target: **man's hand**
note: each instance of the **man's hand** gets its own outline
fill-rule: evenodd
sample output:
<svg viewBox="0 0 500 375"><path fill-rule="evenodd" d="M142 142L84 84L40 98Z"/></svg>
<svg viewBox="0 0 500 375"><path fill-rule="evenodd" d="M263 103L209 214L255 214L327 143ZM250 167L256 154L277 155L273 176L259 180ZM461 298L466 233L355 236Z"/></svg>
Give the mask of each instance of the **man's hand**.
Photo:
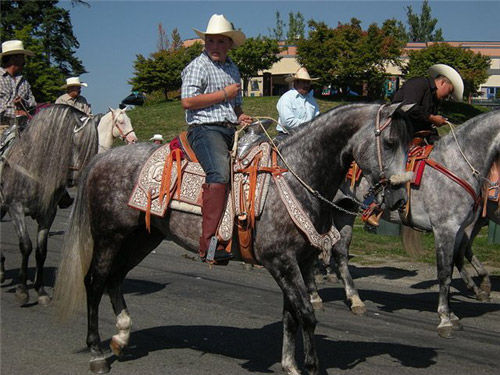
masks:
<svg viewBox="0 0 500 375"><path fill-rule="evenodd" d="M242 125L246 125L252 123L253 120L252 117L243 113L241 113L238 117L238 123Z"/></svg>
<svg viewBox="0 0 500 375"><path fill-rule="evenodd" d="M231 99L235 98L239 93L241 88L241 86L239 83L235 83L225 87L224 89L226 93L228 100Z"/></svg>
<svg viewBox="0 0 500 375"><path fill-rule="evenodd" d="M446 124L448 120L444 117L440 115L431 115L430 114L429 119L436 127L439 127Z"/></svg>

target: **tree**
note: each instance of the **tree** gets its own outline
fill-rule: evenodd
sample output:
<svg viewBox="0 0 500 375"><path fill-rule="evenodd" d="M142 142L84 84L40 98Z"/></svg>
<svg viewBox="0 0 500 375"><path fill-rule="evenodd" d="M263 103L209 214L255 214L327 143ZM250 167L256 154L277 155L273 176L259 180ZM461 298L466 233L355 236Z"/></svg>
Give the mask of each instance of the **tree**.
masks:
<svg viewBox="0 0 500 375"><path fill-rule="evenodd" d="M161 91L167 101L169 91L178 90L181 86L181 72L188 63L201 53L202 47L201 43L196 43L188 48L183 47L176 49L163 50L153 53L149 59L140 54L134 62L134 76L129 81L135 90L151 93L155 91Z"/></svg>
<svg viewBox="0 0 500 375"><path fill-rule="evenodd" d="M271 38L276 40L278 41L282 41L284 36L284 31L285 25L282 19L281 20L280 12L276 10L276 27L270 30L271 32Z"/></svg>
<svg viewBox="0 0 500 375"><path fill-rule="evenodd" d="M490 58L466 49L459 47L454 47L446 43L435 43L422 50L410 51L409 56L409 61L406 67L402 68L406 79L419 76L424 76L428 75L428 70L431 65L439 63L446 64L457 70L461 76L464 82L464 96L469 97L478 93L479 86L487 80L488 76L488 70L490 66Z"/></svg>
<svg viewBox="0 0 500 375"><path fill-rule="evenodd" d="M27 77L37 77L29 81L38 102L52 100L57 97L57 92L54 92L51 82L60 86L64 81L64 77L70 75L79 75L86 72L81 62L75 55L76 49L80 47L78 41L73 33L69 10L57 7L58 1L53 0L41 1L11 1L2 1L0 12L1 16L2 40L15 39L22 39L26 48L38 51L36 56L29 59L23 74ZM73 5L88 3L78 0L72 0ZM42 74L52 74L52 77L38 77ZM31 70L36 68L42 70Z"/></svg>
<svg viewBox="0 0 500 375"><path fill-rule="evenodd" d="M304 19L303 15L299 12L295 13L291 12L289 14L289 19L287 37L287 44L296 44L298 39L300 39L304 37L305 30L305 26Z"/></svg>
<svg viewBox="0 0 500 375"><path fill-rule="evenodd" d="M431 13L431 9L427 0L424 0L422 4L421 12L420 16L414 13L411 5L407 7L407 20L409 27L408 38L412 41L428 42L431 41L444 41L441 28L434 30L438 20L436 18L432 18Z"/></svg>
<svg viewBox="0 0 500 375"><path fill-rule="evenodd" d="M339 23L336 29L329 28L325 23L312 21L309 22L310 30L308 38L298 41L298 59L301 65L305 66L312 76L320 77L320 82L326 85L331 84L339 88L344 94L355 87L360 89L364 84L368 84L369 96L380 97L382 90L382 83L385 78L385 67L387 63L399 64L402 50L405 44L405 40L401 38L401 28L397 21L393 19L385 21L381 28L372 23L366 31L362 30L361 21L353 17L348 25Z"/></svg>
<svg viewBox="0 0 500 375"><path fill-rule="evenodd" d="M282 59L278 56L280 49L277 40L259 36L256 38L247 38L244 44L237 48L230 51L229 55L238 67L242 78L243 78L243 89L246 94L248 86L249 79L257 75L259 70L263 70L271 68L272 65Z"/></svg>

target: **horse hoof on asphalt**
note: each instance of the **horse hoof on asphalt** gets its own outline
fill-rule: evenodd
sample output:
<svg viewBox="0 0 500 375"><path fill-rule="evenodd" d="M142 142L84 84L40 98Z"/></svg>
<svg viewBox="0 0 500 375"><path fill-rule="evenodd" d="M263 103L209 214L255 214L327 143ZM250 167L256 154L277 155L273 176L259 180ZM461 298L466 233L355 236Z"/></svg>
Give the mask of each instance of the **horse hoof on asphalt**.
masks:
<svg viewBox="0 0 500 375"><path fill-rule="evenodd" d="M23 288L17 288L16 291L15 295L18 302L21 306L27 304L29 301L29 295L27 290Z"/></svg>
<svg viewBox="0 0 500 375"><path fill-rule="evenodd" d="M48 306L50 304L51 300L51 298L47 295L41 295L39 296L38 297L38 304L42 306Z"/></svg>
<svg viewBox="0 0 500 375"><path fill-rule="evenodd" d="M327 274L326 279L327 282L333 283L337 283L339 282L338 277L334 274Z"/></svg>
<svg viewBox="0 0 500 375"><path fill-rule="evenodd" d="M105 357L97 357L95 358L90 360L90 371L93 373L98 374L102 374L109 373L110 369L110 367Z"/></svg>
<svg viewBox="0 0 500 375"><path fill-rule="evenodd" d="M452 324L454 330L463 330L463 326L460 321L460 320L454 313L450 314L450 320Z"/></svg>
<svg viewBox="0 0 500 375"><path fill-rule="evenodd" d="M287 375L301 375L301 373L297 368L297 367L290 366L284 367L286 366L282 366L283 372Z"/></svg>
<svg viewBox="0 0 500 375"><path fill-rule="evenodd" d="M319 274L314 276L315 278L316 285L317 284L323 284L325 281L324 277L322 276L324 275Z"/></svg>
<svg viewBox="0 0 500 375"><path fill-rule="evenodd" d="M482 302L486 302L490 300L490 297L488 293L483 290L481 290L476 296L477 300L481 301Z"/></svg>
<svg viewBox="0 0 500 375"><path fill-rule="evenodd" d="M365 305L357 305L355 306L351 306L351 310L353 314L358 315L363 315L365 314L367 310Z"/></svg>
<svg viewBox="0 0 500 375"><path fill-rule="evenodd" d="M482 282L479 287L488 297L489 298L491 291L491 283L489 282Z"/></svg>
<svg viewBox="0 0 500 375"><path fill-rule="evenodd" d="M453 330L454 332L453 324L451 324L449 323L448 325L438 326L437 330L440 337L450 339L448 338L453 338Z"/></svg>
<svg viewBox="0 0 500 375"><path fill-rule="evenodd" d="M310 301L312 305L314 310L319 310L323 309L323 305L322 300L318 293L316 292L315 292L310 295Z"/></svg>

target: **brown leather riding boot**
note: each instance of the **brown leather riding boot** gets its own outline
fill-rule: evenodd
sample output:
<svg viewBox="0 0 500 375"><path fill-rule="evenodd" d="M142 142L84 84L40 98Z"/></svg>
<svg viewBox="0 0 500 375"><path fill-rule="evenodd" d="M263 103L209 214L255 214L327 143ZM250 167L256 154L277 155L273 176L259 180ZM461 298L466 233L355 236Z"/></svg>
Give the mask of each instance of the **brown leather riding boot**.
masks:
<svg viewBox="0 0 500 375"><path fill-rule="evenodd" d="M227 184L215 183L201 185L203 190L202 195L203 206L202 207L202 232L200 240L199 254L202 260L206 259L211 240L216 235L216 231L224 211L226 199L226 192ZM233 256L232 254L227 252L223 249L216 249L214 259L218 263L230 260Z"/></svg>

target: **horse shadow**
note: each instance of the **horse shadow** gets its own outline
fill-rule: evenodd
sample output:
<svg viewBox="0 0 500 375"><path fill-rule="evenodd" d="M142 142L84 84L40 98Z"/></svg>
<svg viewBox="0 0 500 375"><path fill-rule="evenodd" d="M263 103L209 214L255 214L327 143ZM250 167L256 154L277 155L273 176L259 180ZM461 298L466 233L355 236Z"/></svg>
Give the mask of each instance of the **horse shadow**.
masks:
<svg viewBox="0 0 500 375"><path fill-rule="evenodd" d="M360 297L363 301L370 301L376 305L379 310L391 313L400 310L414 310L420 312L436 312L438 300L438 293L433 291L409 294L374 290L370 289L358 289ZM460 292L455 293L450 293L450 307L460 318L477 317L500 310L500 304L496 303L458 300L454 297L461 296ZM328 302L342 300L345 302L345 294L343 288L324 288L319 291L320 296L324 302Z"/></svg>
<svg viewBox="0 0 500 375"><path fill-rule="evenodd" d="M365 267L349 264L349 270L353 279L356 279L373 276L381 276L385 279L390 280L395 280L408 277L413 277L417 276L418 272L417 270L407 270L395 267L386 266L376 267Z"/></svg>
<svg viewBox="0 0 500 375"><path fill-rule="evenodd" d="M464 282L460 279L457 278L452 280L451 286L462 292L466 295L473 296L473 293L467 289ZM438 284L437 278L432 280L428 280L417 283L411 286L412 288L419 289L427 289L434 286ZM491 275L489 276L491 284L491 291L500 292L500 276ZM478 286L481 281L478 276L471 277Z"/></svg>
<svg viewBox="0 0 500 375"><path fill-rule="evenodd" d="M241 366L250 372L263 373L273 373L272 366L280 362L281 354L281 340L275 340L282 335L282 322L276 322L260 328L242 328L222 326L191 326L187 325L161 326L135 331L131 337L131 344L120 358L113 355L107 359L111 364L116 361L122 362L131 361L144 357L155 351L173 349L190 349L205 353L220 355L244 361ZM316 345L322 369L321 374L327 374L326 369L330 368L343 369L351 369L364 362L369 358L385 355L389 355L405 367L420 368L426 368L436 364L437 349L429 347L421 347L385 342L377 343L341 340L334 340L323 335L315 335ZM299 367L303 368L303 358L298 354L297 361ZM301 347L301 342L300 334L297 343L297 347ZM109 340L104 344L109 345Z"/></svg>
<svg viewBox="0 0 500 375"><path fill-rule="evenodd" d="M125 279L122 285L122 290L123 294L142 296L143 295L147 295L155 293L164 289L170 283L161 283L153 282L141 279ZM15 285L18 283L19 268L15 269L6 270L5 275L5 281L10 280L10 284L5 282L1 285L1 289L6 289L6 293L15 293L16 291ZM44 270L44 285L49 288L54 288L57 270L57 267L46 267ZM29 267L27 277L32 282L28 284L28 289L33 289L33 284L35 277L35 267ZM37 303L32 303L25 306L31 306Z"/></svg>

